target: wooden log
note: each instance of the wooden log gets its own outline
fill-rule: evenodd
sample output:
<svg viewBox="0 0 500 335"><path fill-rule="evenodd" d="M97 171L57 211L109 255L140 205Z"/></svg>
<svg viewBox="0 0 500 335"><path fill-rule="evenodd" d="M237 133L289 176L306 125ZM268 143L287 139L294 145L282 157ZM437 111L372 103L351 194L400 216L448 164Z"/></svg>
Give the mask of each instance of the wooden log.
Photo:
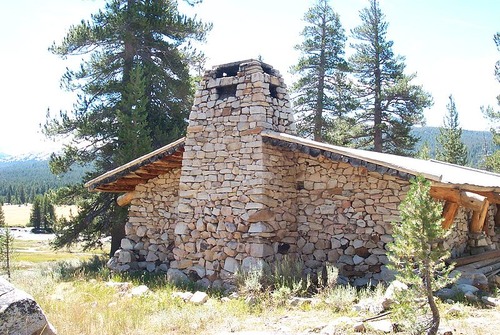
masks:
<svg viewBox="0 0 500 335"><path fill-rule="evenodd" d="M132 192L128 192L119 196L116 201L117 201L117 204L121 207L123 207L129 204L135 196L136 194L133 190Z"/></svg>
<svg viewBox="0 0 500 335"><path fill-rule="evenodd" d="M500 194L496 192L490 191L476 191L475 193L482 195L486 197L487 197L490 202L490 203L499 204L500 204Z"/></svg>
<svg viewBox="0 0 500 335"><path fill-rule="evenodd" d="M431 186L430 194L433 198L457 203L459 206L467 208L472 210L479 211L481 210L484 200L486 200L486 197L475 193L449 188L435 186Z"/></svg>
<svg viewBox="0 0 500 335"><path fill-rule="evenodd" d="M483 267L489 266L498 262L499 262L499 259L495 258L489 258L491 259L487 259L474 262L463 266L458 266L454 268L458 270L467 268L468 269L477 269Z"/></svg>
<svg viewBox="0 0 500 335"><path fill-rule="evenodd" d="M446 202L443 209L443 216L444 220L442 224L443 229L449 229L454 221L457 212L459 207L458 203L449 201L446 201Z"/></svg>
<svg viewBox="0 0 500 335"><path fill-rule="evenodd" d="M471 221L470 231L474 233L478 233L482 231L483 229L488 210L489 204L489 202L486 198L483 202L482 207L480 211L473 211L472 222Z"/></svg>
<svg viewBox="0 0 500 335"><path fill-rule="evenodd" d="M500 258L500 250L493 250L495 251L490 251L486 252L476 255L462 257L460 258L447 260L447 264L448 263L454 262L456 266L460 266L469 264L480 261L489 259Z"/></svg>
<svg viewBox="0 0 500 335"><path fill-rule="evenodd" d="M497 262L497 263L487 266L479 268L476 270L479 272L486 275L500 269L500 262Z"/></svg>

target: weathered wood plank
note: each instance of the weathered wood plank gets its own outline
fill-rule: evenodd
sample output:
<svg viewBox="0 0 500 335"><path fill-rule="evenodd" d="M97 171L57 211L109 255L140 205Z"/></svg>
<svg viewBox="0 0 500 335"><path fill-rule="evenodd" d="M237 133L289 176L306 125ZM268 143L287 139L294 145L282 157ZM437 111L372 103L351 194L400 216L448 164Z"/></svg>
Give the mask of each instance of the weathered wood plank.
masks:
<svg viewBox="0 0 500 335"><path fill-rule="evenodd" d="M459 207L458 203L449 201L446 201L446 202L443 209L443 216L444 220L442 224L443 229L449 229L453 223L457 212Z"/></svg>
<svg viewBox="0 0 500 335"><path fill-rule="evenodd" d="M448 260L447 263L449 263L454 262L457 267L460 266L469 264L480 261L489 259L500 258L500 250L493 250L495 251L490 251L482 253L477 255L467 256L455 259Z"/></svg>
<svg viewBox="0 0 500 335"><path fill-rule="evenodd" d="M485 199L482 206L481 210L477 211L473 211L472 222L471 221L470 231L474 233L478 233L482 231L483 229L488 210L489 204L489 200Z"/></svg>

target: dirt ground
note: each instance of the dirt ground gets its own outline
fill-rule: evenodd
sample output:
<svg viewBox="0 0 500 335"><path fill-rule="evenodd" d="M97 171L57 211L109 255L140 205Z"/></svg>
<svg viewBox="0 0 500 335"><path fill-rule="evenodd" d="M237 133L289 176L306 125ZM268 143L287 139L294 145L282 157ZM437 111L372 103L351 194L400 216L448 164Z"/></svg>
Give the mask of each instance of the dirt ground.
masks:
<svg viewBox="0 0 500 335"><path fill-rule="evenodd" d="M335 335L348 334L361 334L354 332L352 323L357 321L347 317L343 317L335 319L327 312L323 311L291 311L288 315L268 317L250 318L245 320L244 323L230 322L217 330L213 333L227 335L231 334L242 335L284 335L299 334L303 335L310 334ZM445 316L443 316L440 329L442 335L444 330L452 331L452 335L496 335L500 334L500 308L490 309L483 309L468 307L463 307L462 316L457 318L447 320ZM371 328L365 323L367 330L362 334L384 334L384 332L369 330ZM395 334L405 334L403 333L394 333ZM469 312L469 316L465 315Z"/></svg>

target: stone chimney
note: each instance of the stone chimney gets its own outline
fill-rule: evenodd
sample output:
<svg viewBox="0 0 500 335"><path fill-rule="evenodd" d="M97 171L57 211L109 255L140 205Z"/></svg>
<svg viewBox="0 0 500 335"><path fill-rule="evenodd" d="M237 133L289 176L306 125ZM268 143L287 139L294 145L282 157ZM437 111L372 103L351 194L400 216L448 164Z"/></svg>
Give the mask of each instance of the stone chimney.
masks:
<svg viewBox="0 0 500 335"><path fill-rule="evenodd" d="M265 233L259 230L259 221L254 217L269 207L265 189L266 173L261 132L265 130L294 134L295 132L288 94L283 79L278 72L270 66L257 60L249 60L221 65L205 72L195 96L194 105L189 118L180 180L178 214L175 232L175 261L171 262L171 267L188 271L193 270L200 276L212 280L219 278L225 279L232 274L243 264L272 257L273 251Z"/></svg>

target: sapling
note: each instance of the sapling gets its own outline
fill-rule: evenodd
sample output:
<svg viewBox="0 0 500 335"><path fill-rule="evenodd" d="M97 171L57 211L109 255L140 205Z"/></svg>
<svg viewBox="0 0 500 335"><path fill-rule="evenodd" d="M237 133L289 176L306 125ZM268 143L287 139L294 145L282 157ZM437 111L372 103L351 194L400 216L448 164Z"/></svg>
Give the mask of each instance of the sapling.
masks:
<svg viewBox="0 0 500 335"><path fill-rule="evenodd" d="M419 333L425 329L429 335L437 333L440 321L439 311L432 292L439 289L452 282L449 274L453 267L446 265L445 260L449 258L451 252L444 248L442 242L446 235L446 231L441 227L443 205L430 196L430 182L420 176L411 181L410 187L406 197L399 207L401 221L393 224L393 233L394 241L388 245L388 257L390 261L390 268L396 272L396 279L408 285L408 290L398 293L398 303L394 304L394 316L402 321L413 320L412 330ZM429 308L432 316L429 323L418 322L420 316L428 316Z"/></svg>

